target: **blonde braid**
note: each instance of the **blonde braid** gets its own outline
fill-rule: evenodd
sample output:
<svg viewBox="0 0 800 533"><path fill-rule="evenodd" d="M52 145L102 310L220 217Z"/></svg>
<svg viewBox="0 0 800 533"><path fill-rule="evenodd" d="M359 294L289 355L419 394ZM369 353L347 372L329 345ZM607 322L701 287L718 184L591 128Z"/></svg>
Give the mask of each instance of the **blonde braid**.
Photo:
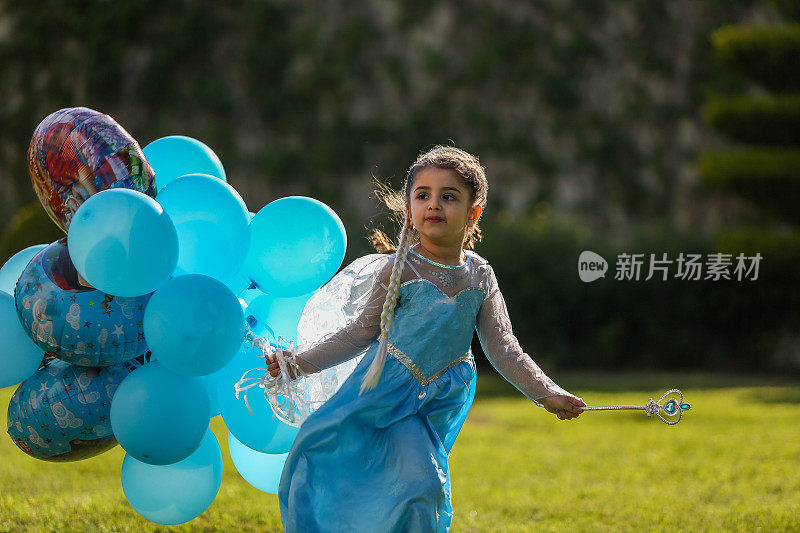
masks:
<svg viewBox="0 0 800 533"><path fill-rule="evenodd" d="M410 245L409 235L411 232L407 218L402 228L394 263L390 277L386 298L382 309L380 326L381 330L379 348L362 382L359 394L376 387L385 364L388 346L388 336L399 292L400 281Z"/></svg>

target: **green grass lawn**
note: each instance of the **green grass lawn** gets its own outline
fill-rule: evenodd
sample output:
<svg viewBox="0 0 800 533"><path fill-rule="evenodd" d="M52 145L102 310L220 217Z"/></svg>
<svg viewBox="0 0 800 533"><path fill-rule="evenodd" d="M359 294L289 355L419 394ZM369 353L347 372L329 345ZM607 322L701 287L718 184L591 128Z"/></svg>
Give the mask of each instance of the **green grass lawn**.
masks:
<svg viewBox="0 0 800 533"><path fill-rule="evenodd" d="M450 458L456 531L800 531L800 383L786 379L685 374L557 375L559 383L593 405L616 403L642 404L673 387L681 388L692 408L677 426L668 426L639 412L587 412L575 421L560 421L534 405L496 376L478 376L478 396ZM174 528L152 524L135 513L126 502L119 482L123 452L119 447L97 457L75 463L51 463L30 459L5 436L0 439L0 531L280 531L277 497L250 487L236 472L228 454L225 426L217 416L211 424L222 446L225 472L220 492L210 508L196 520ZM14 388L0 389L0 408L6 409Z"/></svg>

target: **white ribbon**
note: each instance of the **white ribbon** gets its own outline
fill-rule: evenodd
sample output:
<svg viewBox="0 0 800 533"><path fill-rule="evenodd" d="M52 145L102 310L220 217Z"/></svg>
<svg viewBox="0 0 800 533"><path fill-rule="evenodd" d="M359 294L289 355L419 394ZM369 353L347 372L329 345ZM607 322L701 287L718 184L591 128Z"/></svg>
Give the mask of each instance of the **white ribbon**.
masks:
<svg viewBox="0 0 800 533"><path fill-rule="evenodd" d="M246 371L234 386L237 400L240 392L244 393L244 402L251 414L253 413L247 397L249 389L257 386L264 389L264 395L271 407L275 416L282 421L290 425L297 426L310 414L309 406L303 397L305 390L301 385L302 381L307 375L297 364L297 356L294 341L289 341L289 350L275 349L265 338L254 335L248 328L245 338L252 346L260 349L262 355L268 363L272 360L277 362L280 370L279 375L273 377L267 367L257 367ZM264 371L260 377L247 377L253 371ZM278 337L278 344L285 344L285 339ZM290 378L290 369L294 371L295 379Z"/></svg>

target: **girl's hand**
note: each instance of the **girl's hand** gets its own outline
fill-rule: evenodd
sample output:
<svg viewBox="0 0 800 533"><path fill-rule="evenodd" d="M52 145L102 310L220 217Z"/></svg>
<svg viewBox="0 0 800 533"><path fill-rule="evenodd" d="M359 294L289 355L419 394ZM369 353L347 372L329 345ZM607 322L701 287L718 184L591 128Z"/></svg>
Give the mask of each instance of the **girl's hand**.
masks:
<svg viewBox="0 0 800 533"><path fill-rule="evenodd" d="M277 361L277 352L272 358L266 357L268 365L267 367L269 372L272 377L276 377L280 375L280 369L279 365ZM292 365L287 363L289 376L292 380L296 378L296 374ZM275 350L280 351L282 356L285 360L290 357L290 352L287 350Z"/></svg>
<svg viewBox="0 0 800 533"><path fill-rule="evenodd" d="M584 402L574 397L561 395L556 395L543 398L538 400L548 412L555 414L561 420L569 420L578 417L582 412L581 407L587 406Z"/></svg>

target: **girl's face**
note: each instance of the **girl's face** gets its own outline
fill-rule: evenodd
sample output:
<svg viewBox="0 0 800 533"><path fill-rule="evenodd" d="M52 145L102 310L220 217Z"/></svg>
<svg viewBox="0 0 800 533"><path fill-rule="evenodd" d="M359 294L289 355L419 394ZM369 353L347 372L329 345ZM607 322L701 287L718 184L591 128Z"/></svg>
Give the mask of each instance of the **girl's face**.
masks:
<svg viewBox="0 0 800 533"><path fill-rule="evenodd" d="M430 241L442 246L460 246L463 242L467 225L476 222L481 212L481 207L472 203L472 193L454 170L429 166L417 171L410 192L410 214L413 226L420 234L421 239Z"/></svg>

